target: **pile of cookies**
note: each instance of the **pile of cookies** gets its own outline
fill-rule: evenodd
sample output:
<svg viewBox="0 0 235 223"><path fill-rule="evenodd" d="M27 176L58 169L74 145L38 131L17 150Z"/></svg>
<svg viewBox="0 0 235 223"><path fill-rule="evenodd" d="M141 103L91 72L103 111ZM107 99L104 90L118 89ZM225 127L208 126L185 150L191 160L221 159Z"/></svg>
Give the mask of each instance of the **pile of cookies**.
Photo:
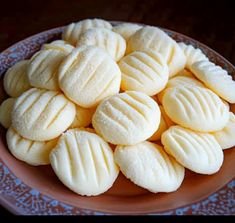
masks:
<svg viewBox="0 0 235 223"><path fill-rule="evenodd" d="M4 80L4 89L10 97L0 105L0 123L8 129L6 135L8 148L16 158L34 166L50 164L62 183L76 193L88 196L102 194L113 185L120 171L135 184L154 193L176 191L182 183L185 175L185 168L200 174L214 174L221 168L223 161L223 150L235 146L235 116L230 110L229 103L235 103L235 83L227 71L211 62L201 50L182 42L178 43L157 27L123 23L114 27L107 21L99 19L87 19L67 26L62 33L62 39L43 45L40 50L29 59L18 62L5 73Z"/></svg>

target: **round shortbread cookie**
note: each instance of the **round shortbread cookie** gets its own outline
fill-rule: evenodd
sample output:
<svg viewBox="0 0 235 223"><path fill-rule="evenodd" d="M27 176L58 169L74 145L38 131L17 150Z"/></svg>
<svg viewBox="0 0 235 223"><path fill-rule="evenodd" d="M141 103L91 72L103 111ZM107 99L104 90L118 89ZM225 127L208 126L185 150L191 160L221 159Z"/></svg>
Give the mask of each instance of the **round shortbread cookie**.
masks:
<svg viewBox="0 0 235 223"><path fill-rule="evenodd" d="M234 146L235 146L235 135L234 137L235 131L235 116L231 111L230 113L230 117L228 122L224 128L222 130L215 132L212 133L222 148L223 149L228 149Z"/></svg>
<svg viewBox="0 0 235 223"><path fill-rule="evenodd" d="M27 91L17 98L14 104L12 114L12 125L15 130L22 136L28 139L39 141L44 141L53 139L57 137L69 127L73 121L75 117L76 111L75 105L70 101L62 94L58 92L53 91L49 91L41 89L34 88Z"/></svg>
<svg viewBox="0 0 235 223"><path fill-rule="evenodd" d="M231 78L233 77L229 75L227 71L218 66L211 62L207 61L200 61L191 65L190 69L199 80L200 80L209 88L222 98L230 103L235 103L235 81Z"/></svg>
<svg viewBox="0 0 235 223"><path fill-rule="evenodd" d="M85 32L87 30L93 28L101 28L112 29L112 25L108 22L104 20L100 19L86 19L79 22L69 24L64 30L62 34L62 39L66 41L75 46L77 46L76 45L81 34Z"/></svg>
<svg viewBox="0 0 235 223"><path fill-rule="evenodd" d="M201 82L194 78L183 76L178 76L171 78L168 82L165 89L158 94L158 99L162 104L163 97L165 93L169 88L178 87L186 86L187 87L192 87L196 86L201 87L205 87Z"/></svg>
<svg viewBox="0 0 235 223"><path fill-rule="evenodd" d="M195 86L193 87L176 87L167 89L163 96L163 106L168 116L176 123L185 127L198 131L207 132L214 131L218 131L224 128L227 123L229 119L229 108L215 93L208 89L200 87Z"/></svg>
<svg viewBox="0 0 235 223"><path fill-rule="evenodd" d="M201 87L205 87L205 85L201 82L194 78L190 77L180 76L176 76L178 77L175 77L169 80L167 84L166 88L179 87L185 86L192 87L196 86Z"/></svg>
<svg viewBox="0 0 235 223"><path fill-rule="evenodd" d="M126 43L123 37L120 35L108 29L102 28L94 28L88 30L82 34L81 35L77 44L77 47L84 46L84 45L91 46L95 46L101 48L107 52L115 61L119 61L124 55L126 50Z"/></svg>
<svg viewBox="0 0 235 223"><path fill-rule="evenodd" d="M56 40L54 41L53 41L50 43L43 44L42 49L45 50L51 49L54 50L58 50L63 52L67 54L71 53L74 48L74 46L70 45L70 44L63 40Z"/></svg>
<svg viewBox="0 0 235 223"><path fill-rule="evenodd" d="M186 58L183 52L176 42L163 31L160 29L156 27L149 26L145 26L139 30L133 35L130 38L127 44L127 53L130 53L134 51L141 51L150 49L154 51L159 52L166 60L169 67L169 75L170 77L176 75L180 70L184 69L186 61Z"/></svg>
<svg viewBox="0 0 235 223"><path fill-rule="evenodd" d="M58 139L54 139L49 141L34 141L26 139L21 136L11 127L10 127L7 132L6 136L7 142L8 147L10 151L16 158L25 162L31 165L37 166L40 165L46 165L50 164L49 155L52 149L56 146L57 140Z"/></svg>
<svg viewBox="0 0 235 223"><path fill-rule="evenodd" d="M11 125L11 115L14 104L16 99L14 98L9 98L5 100L1 103L0 108L0 122L5 128L9 128Z"/></svg>
<svg viewBox="0 0 235 223"><path fill-rule="evenodd" d="M93 114L92 122L93 126L97 133L101 135L106 141L116 145L132 145L138 143L147 139L157 130L160 123L160 110L157 103L150 97L143 93L139 92L131 91L126 91L128 92L118 94L110 97L99 104L94 115Z"/></svg>
<svg viewBox="0 0 235 223"><path fill-rule="evenodd" d="M61 136L56 146L53 150L50 155L50 159L52 167L58 177L62 182L66 186L76 193L81 195L92 196L101 194L108 190L113 184L118 176L119 170L118 166L114 162L113 152L109 145L103 139L97 135L93 133L76 129L71 129L73 130L69 130Z"/></svg>
<svg viewBox="0 0 235 223"><path fill-rule="evenodd" d="M148 140L151 141L156 141L161 139L161 136L163 132L167 130L170 126L174 125L174 121L173 123L170 118L167 115L162 105L159 105L159 106L161 113L161 117L159 126L157 130Z"/></svg>
<svg viewBox="0 0 235 223"><path fill-rule="evenodd" d="M202 133L194 131L178 126L171 126L167 131L162 134L161 140L163 145L166 152L173 156L177 161L185 167L195 172L202 174L212 174L217 172L220 168L223 162L223 153L222 149L219 144L216 140L214 136L208 133Z"/></svg>
<svg viewBox="0 0 235 223"><path fill-rule="evenodd" d="M94 107L102 100L107 97L118 93L120 88L121 78L121 72L118 66L114 60L103 50L99 48L92 46L84 46L76 49L64 60L59 69L59 83L61 88L68 98L69 98L74 102L82 107L89 108Z"/></svg>
<svg viewBox="0 0 235 223"><path fill-rule="evenodd" d="M183 51L186 57L186 63L185 67L190 69L190 67L193 63L204 60L204 61L208 61L209 60L205 54L198 48L195 48L191 45L186 45L185 43L181 42L179 43L178 44Z"/></svg>
<svg viewBox="0 0 235 223"><path fill-rule="evenodd" d="M27 74L28 60L23 60L19 62L18 62L10 68L7 71L4 76L3 82L4 88L7 94L12 97L16 97L20 96L20 95L31 87L29 82L28 79Z"/></svg>
<svg viewBox="0 0 235 223"><path fill-rule="evenodd" d="M142 26L137 24L127 23L122 23L119 25L114 26L112 30L117 33L121 35L127 42L131 36L137 31L142 28Z"/></svg>
<svg viewBox="0 0 235 223"><path fill-rule="evenodd" d="M136 51L126 56L119 61L119 67L122 73L122 77L121 86L122 90L127 91L127 90L134 91L139 91L145 93L150 96L152 96L164 89L167 83L169 76L169 72L167 64L165 59L158 53L150 50L145 52Z"/></svg>
<svg viewBox="0 0 235 223"><path fill-rule="evenodd" d="M126 177L139 186L144 188L154 193L161 192L169 192L176 191L180 186L184 178L184 167L177 163L175 159L166 153L161 146L145 141L138 144L131 146L117 146L114 153L114 158L116 162L119 166L121 171Z"/></svg>
<svg viewBox="0 0 235 223"><path fill-rule="evenodd" d="M74 120L73 121L73 122L70 127L71 128L85 127L89 125L90 124L91 124L93 114L94 114L96 108L85 108L78 106L76 106L76 115Z"/></svg>
<svg viewBox="0 0 235 223"><path fill-rule="evenodd" d="M49 49L47 50L41 50L38 52L30 59L27 72L28 77L29 81L32 86L44 89L51 90L56 90L54 91L60 90L58 82L58 70L59 66L65 57L68 54L60 50Z"/></svg>

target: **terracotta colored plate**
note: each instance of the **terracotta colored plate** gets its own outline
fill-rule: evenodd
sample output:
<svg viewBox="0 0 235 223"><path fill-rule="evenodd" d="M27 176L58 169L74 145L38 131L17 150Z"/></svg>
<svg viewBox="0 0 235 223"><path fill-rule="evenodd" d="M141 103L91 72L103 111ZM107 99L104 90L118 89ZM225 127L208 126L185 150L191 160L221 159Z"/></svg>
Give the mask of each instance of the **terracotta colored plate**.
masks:
<svg viewBox="0 0 235 223"><path fill-rule="evenodd" d="M0 200L1 204L12 212L18 214L228 214L235 213L234 207L235 167L235 150L231 149L224 151L225 157L223 165L219 172L213 175L208 176L196 174L187 170L185 179L181 187L175 193L163 193L153 194L136 186L120 174L117 180L111 189L107 192L99 196L93 197L83 197L76 194L68 189L57 179L50 166L34 167L28 165L14 158L9 152L6 146L5 137L5 130L1 128L0 153ZM29 57L38 50L43 43L59 38L63 27L49 30L30 37L12 46L0 54L0 74L2 77L6 70L18 61ZM207 56L214 62L225 68L231 75L235 76L235 70L234 66L221 56L206 46L190 38L176 32L165 30L176 40L191 44L202 49ZM1 85L0 92L0 100L2 101L6 96Z"/></svg>

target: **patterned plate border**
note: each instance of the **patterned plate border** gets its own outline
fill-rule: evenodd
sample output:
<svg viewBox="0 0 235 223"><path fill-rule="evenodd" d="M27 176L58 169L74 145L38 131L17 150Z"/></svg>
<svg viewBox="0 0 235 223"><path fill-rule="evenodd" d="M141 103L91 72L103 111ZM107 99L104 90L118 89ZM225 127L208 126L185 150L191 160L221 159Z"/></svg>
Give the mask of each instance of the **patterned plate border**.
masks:
<svg viewBox="0 0 235 223"><path fill-rule="evenodd" d="M0 204L15 214L28 215L111 215L111 213L98 212L94 210L83 209L72 206L54 199L41 193L41 192L27 185L14 175L14 173L10 171L6 164L0 158ZM164 212L151 213L148 215L190 215L188 214L197 215L231 215L235 213L235 179L233 179L222 188L203 200L195 203ZM41 45L46 42L58 38L64 27L59 27L34 35L15 44L1 53L0 56L0 75L3 75L6 70L14 64L22 59L29 58L35 51L39 50ZM213 50L201 43L179 33L165 29L164 29L167 33L178 41L183 41L186 43L191 44L202 49L203 52L213 61L226 69L234 76L235 74L235 69L233 65ZM113 24L117 24L121 22L113 22Z"/></svg>

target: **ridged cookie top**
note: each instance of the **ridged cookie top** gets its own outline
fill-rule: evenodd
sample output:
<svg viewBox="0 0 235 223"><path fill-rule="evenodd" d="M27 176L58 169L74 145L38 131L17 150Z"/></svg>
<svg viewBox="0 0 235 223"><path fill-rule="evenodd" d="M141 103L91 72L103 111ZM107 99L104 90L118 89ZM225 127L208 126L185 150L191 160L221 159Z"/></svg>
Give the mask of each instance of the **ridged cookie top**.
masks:
<svg viewBox="0 0 235 223"><path fill-rule="evenodd" d="M122 36L108 29L102 28L94 28L88 30L82 34L81 35L77 44L77 47L86 45L89 46L95 46L103 49L116 61L118 61L124 56L126 48L126 43Z"/></svg>
<svg viewBox="0 0 235 223"><path fill-rule="evenodd" d="M156 27L150 26L145 26L137 31L134 35L132 35L128 42L128 46L127 50L129 54L130 53L134 51L139 51L143 50L150 49L158 51L162 50L164 56L167 57L170 51L169 46L167 47L166 51L162 49L161 50L162 44L157 44L158 41L164 41L165 39L170 40L171 40L169 36L163 31L160 29Z"/></svg>
<svg viewBox="0 0 235 223"><path fill-rule="evenodd" d="M191 65L191 69L195 76L200 80L209 88L225 100L231 103L235 103L235 82L226 70L222 69L222 67L218 66L211 62L207 61L200 61Z"/></svg>
<svg viewBox="0 0 235 223"><path fill-rule="evenodd" d="M62 39L66 41L75 46L76 46L78 40L81 34L85 32L87 30L93 28L101 28L112 29L112 25L108 22L104 20L100 19L86 19L79 22L69 24L65 29L62 34Z"/></svg>
<svg viewBox="0 0 235 223"><path fill-rule="evenodd" d="M127 52L130 53L134 51L141 51L150 49L154 51L159 52L166 60L169 67L169 73L170 77L175 75L181 70L184 68L186 62L186 58L183 52L175 41L171 38L163 31L160 29L156 27L149 26L145 26L139 30L133 35L130 38L127 45Z"/></svg>
<svg viewBox="0 0 235 223"><path fill-rule="evenodd" d="M109 146L102 138L95 134L86 131L82 131L77 129L73 129L68 131L61 136L55 149L51 152L50 157L51 164L56 174L63 183L68 187L75 192L79 194L88 196L101 194L107 190L112 186L118 175L119 171L117 166L114 161L112 149Z"/></svg>
<svg viewBox="0 0 235 223"><path fill-rule="evenodd" d="M180 76L176 76L172 78L167 82L166 88L157 95L159 101L162 103L163 97L165 93L169 88L178 87L186 86L187 87L192 87L196 86L201 87L205 87L202 83L195 78L194 77Z"/></svg>
<svg viewBox="0 0 235 223"><path fill-rule="evenodd" d="M49 157L49 155L52 149L56 146L57 140L58 139L54 139L50 141L41 141L43 142L29 140L21 136L11 127L10 127L7 132L6 136L7 140L7 144L10 151L16 158L25 162L31 165L37 166L40 165L46 165L50 164Z"/></svg>
<svg viewBox="0 0 235 223"><path fill-rule="evenodd" d="M28 79L27 74L28 60L23 60L17 63L7 70L7 72L5 73L3 82L4 88L8 95L12 97L16 97L20 96L20 95L31 87Z"/></svg>
<svg viewBox="0 0 235 223"><path fill-rule="evenodd" d="M43 89L32 88L21 95L16 101L13 108L12 115L12 125L17 132L24 137L28 139L39 141L43 141L52 139L57 137L70 126L73 121L75 117L76 110L74 104L70 101L62 94L58 92L52 91L43 90Z"/></svg>
<svg viewBox="0 0 235 223"><path fill-rule="evenodd" d="M235 146L235 139L234 135L235 131L235 115L231 112L230 111L230 116L229 120L226 125L222 130L215 132L212 133L215 137L218 142L222 148L223 149L228 149L234 146Z"/></svg>
<svg viewBox="0 0 235 223"><path fill-rule="evenodd" d="M62 61L65 57L68 54L60 50L51 49L45 50L46 49L38 51L31 59L30 59L27 72L28 77L29 81L32 86L44 89L53 90L58 91L56 90L60 90L58 82L58 68Z"/></svg>
<svg viewBox="0 0 235 223"><path fill-rule="evenodd" d="M161 146L145 141L138 144L131 146L118 146L115 150L114 156L115 160L119 166L123 174L133 182L138 185L150 191L155 193L160 192L171 192L177 190L181 184L184 178L184 167L177 163L175 159L171 157L165 152Z"/></svg>
<svg viewBox="0 0 235 223"><path fill-rule="evenodd" d="M45 50L49 49L58 50L63 52L67 54L71 52L74 48L75 47L71 45L65 41L61 40L54 40L56 41L52 41L51 43L44 44L42 47L42 49L46 49Z"/></svg>
<svg viewBox="0 0 235 223"><path fill-rule="evenodd" d="M121 23L121 24L114 26L112 30L117 33L121 35L127 42L131 36L137 31L142 28L142 26L137 24L127 23Z"/></svg>
<svg viewBox="0 0 235 223"><path fill-rule="evenodd" d="M207 132L220 130L224 128L229 118L229 109L219 97L209 89L193 86L195 87L176 87L167 89L163 96L163 106L168 116L176 123L193 130Z"/></svg>
<svg viewBox="0 0 235 223"><path fill-rule="evenodd" d="M14 98L9 98L5 100L4 100L0 106L0 122L5 128L9 128L11 125L11 115L14 104L16 99Z"/></svg>
<svg viewBox="0 0 235 223"><path fill-rule="evenodd" d="M139 91L147 94L150 96L154 95L161 91L166 86L169 76L169 72L167 64L165 59L160 54L150 50L144 52L136 51L126 56L119 61L119 66L122 73L121 89L126 90Z"/></svg>
<svg viewBox="0 0 235 223"><path fill-rule="evenodd" d="M180 163L187 168L195 172L203 174L213 174L219 170L223 162L223 154L222 149L212 134L206 133L195 132L185 128L178 126L171 126L167 131L163 133L161 140L164 147L167 152L174 157Z"/></svg>
<svg viewBox="0 0 235 223"><path fill-rule="evenodd" d="M118 94L114 96L110 97L99 104L93 117L92 122L93 126L98 134L99 134L107 141L113 144L118 145L132 145L140 142L145 140L151 136L157 129L159 125L160 121L160 110L156 102L151 98L145 94L140 92L128 91L127 92Z"/></svg>
<svg viewBox="0 0 235 223"><path fill-rule="evenodd" d="M68 97L77 104L83 107L87 108L96 106L101 100L108 96L113 95L119 92L121 80L121 73L119 68L115 61L103 50L99 48L92 46L85 46L77 48L64 60L59 69L59 83L61 88Z"/></svg>
<svg viewBox="0 0 235 223"><path fill-rule="evenodd" d="M185 43L181 42L179 43L178 44L183 51L186 57L186 68L189 68L190 70L190 67L193 63L204 60L207 61L208 61L208 59L206 55L198 48L195 48L191 45L186 45Z"/></svg>
<svg viewBox="0 0 235 223"><path fill-rule="evenodd" d="M194 78L182 76L179 76L172 78L168 81L167 86L167 88L176 87L186 86L191 87L197 86L200 87L205 87L203 83Z"/></svg>

